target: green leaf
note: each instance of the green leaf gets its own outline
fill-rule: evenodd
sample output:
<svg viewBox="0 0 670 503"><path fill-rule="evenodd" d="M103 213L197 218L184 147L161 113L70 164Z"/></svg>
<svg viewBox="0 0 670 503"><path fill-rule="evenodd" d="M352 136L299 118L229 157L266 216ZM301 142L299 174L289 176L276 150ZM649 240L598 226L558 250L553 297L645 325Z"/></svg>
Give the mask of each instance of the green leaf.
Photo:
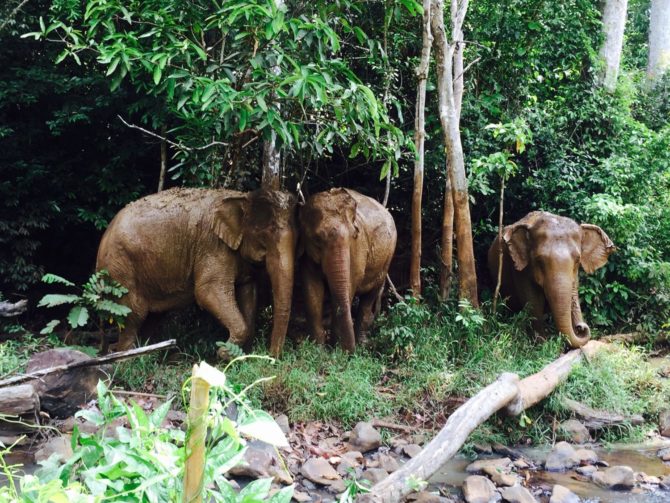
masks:
<svg viewBox="0 0 670 503"><path fill-rule="evenodd" d="M59 283L68 286L75 286L73 283L57 275L48 273L42 277L41 281L48 284Z"/></svg>
<svg viewBox="0 0 670 503"><path fill-rule="evenodd" d="M54 319L49 322L39 333L42 335L47 335L52 333L54 329L60 322L60 320Z"/></svg>
<svg viewBox="0 0 670 503"><path fill-rule="evenodd" d="M283 488L272 496L268 501L268 503L290 503L294 493L295 484L288 486Z"/></svg>
<svg viewBox="0 0 670 503"><path fill-rule="evenodd" d="M263 441L277 447L289 447L288 442L284 434L271 415L263 411L254 411L254 415L246 419L246 421L238 426L238 431L243 434L255 439Z"/></svg>
<svg viewBox="0 0 670 503"><path fill-rule="evenodd" d="M155 85L158 85L160 81L162 73L162 71L159 65L154 66L153 75L153 81Z"/></svg>
<svg viewBox="0 0 670 503"><path fill-rule="evenodd" d="M37 306L40 307L52 307L65 304L69 304L78 302L80 298L77 294L47 294L40 300Z"/></svg>
<svg viewBox="0 0 670 503"><path fill-rule="evenodd" d="M264 500L270 490L273 478L266 478L257 480L247 485L239 494L241 501L248 501L252 502Z"/></svg>
<svg viewBox="0 0 670 503"><path fill-rule="evenodd" d="M129 307L117 303L111 300L107 299L103 299L95 304L95 309L99 311L103 311L117 316L124 317L130 314L132 311Z"/></svg>
<svg viewBox="0 0 670 503"><path fill-rule="evenodd" d="M172 403L171 399L165 402L160 406L153 411L149 418L149 422L156 428L160 427L167 415L170 409Z"/></svg>
<svg viewBox="0 0 670 503"><path fill-rule="evenodd" d="M83 306L74 306L70 311L67 318L70 325L73 328L83 327L88 321L89 317L89 313L87 308Z"/></svg>

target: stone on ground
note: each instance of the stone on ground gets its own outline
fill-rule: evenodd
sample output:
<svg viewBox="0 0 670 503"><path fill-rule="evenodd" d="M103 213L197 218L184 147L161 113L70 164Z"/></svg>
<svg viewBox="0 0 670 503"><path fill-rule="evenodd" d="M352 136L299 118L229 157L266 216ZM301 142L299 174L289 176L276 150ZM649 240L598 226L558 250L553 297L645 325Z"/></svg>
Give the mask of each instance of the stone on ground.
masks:
<svg viewBox="0 0 670 503"><path fill-rule="evenodd" d="M293 480L289 472L284 469L284 464L279 458L276 450L272 445L258 440L254 440L249 443L243 457L243 461L239 464L231 469L229 473L234 476L243 476L256 479L261 478L272 477L278 482L285 484L292 484Z"/></svg>
<svg viewBox="0 0 670 503"><path fill-rule="evenodd" d="M658 451L657 454L660 459L665 462L666 461L670 461L670 448L665 448Z"/></svg>
<svg viewBox="0 0 670 503"><path fill-rule="evenodd" d="M330 485L332 482L341 478L340 476L325 458L311 457L301 466L300 473L307 479L315 483L323 485Z"/></svg>
<svg viewBox="0 0 670 503"><path fill-rule="evenodd" d="M63 419L71 416L89 401L97 396L96 388L99 380L108 381L108 374L105 367L97 366L73 369L66 372L54 372L33 381L33 385L40 398L41 408L50 414L51 418L59 418ZM63 348L57 348L35 354L30 358L25 373L29 373L48 368L91 359L88 355L80 351Z"/></svg>
<svg viewBox="0 0 670 503"><path fill-rule="evenodd" d="M573 446L566 442L558 442L549 454L545 463L545 469L548 471L564 471L573 467L579 464L579 460L576 455L576 452Z"/></svg>
<svg viewBox="0 0 670 503"><path fill-rule="evenodd" d="M666 409L660 413L659 418L659 431L661 435L666 437L670 437L670 409Z"/></svg>
<svg viewBox="0 0 670 503"><path fill-rule="evenodd" d="M552 493L549 503L580 503L580 498L574 493L567 488L563 486L559 485L554 485Z"/></svg>
<svg viewBox="0 0 670 503"><path fill-rule="evenodd" d="M380 454L378 459L379 467L390 473L394 472L400 468L400 464L398 462L393 456L386 454Z"/></svg>
<svg viewBox="0 0 670 503"><path fill-rule="evenodd" d="M410 494L406 500L407 502L422 503L453 503L453 500L442 496L437 494L426 491L422 491Z"/></svg>
<svg viewBox="0 0 670 503"><path fill-rule="evenodd" d="M511 487L507 487L501 490L502 500L511 503L537 503L537 501L533 495L524 487L520 485L518 485Z"/></svg>
<svg viewBox="0 0 670 503"><path fill-rule="evenodd" d="M275 418L275 421L285 435L288 435L290 432L290 427L288 418L285 414L281 414Z"/></svg>
<svg viewBox="0 0 670 503"><path fill-rule="evenodd" d="M383 480L389 475L387 471L381 468L370 468L363 473L362 478L371 482L372 486Z"/></svg>
<svg viewBox="0 0 670 503"><path fill-rule="evenodd" d="M65 435L63 436L56 436L51 438L44 443L39 450L35 452L35 461L39 463L48 459L55 454L57 455L61 463L65 463L72 457L73 453L71 446L71 435Z"/></svg>
<svg viewBox="0 0 670 503"><path fill-rule="evenodd" d="M519 477L515 474L510 473L506 470L489 465L483 468L483 472L498 486L513 486L519 482Z"/></svg>
<svg viewBox="0 0 670 503"><path fill-rule="evenodd" d="M359 422L354 428L349 439L350 450L355 450L364 453L377 448L381 445L381 441L382 439L380 434L370 423L364 422Z"/></svg>
<svg viewBox="0 0 670 503"><path fill-rule="evenodd" d="M478 475L471 475L466 478L463 485L463 492L466 503L490 503L500 501L500 495L497 491L494 484L486 477Z"/></svg>
<svg viewBox="0 0 670 503"><path fill-rule="evenodd" d="M577 463L581 465L592 465L598 463L598 457L596 453L592 450L588 449L579 449L575 451L574 458Z"/></svg>
<svg viewBox="0 0 670 503"><path fill-rule="evenodd" d="M583 444L589 442L591 439L589 431L584 424L579 421L574 419L570 419L561 423L559 426L559 432L562 434L563 438L577 444Z"/></svg>
<svg viewBox="0 0 670 503"><path fill-rule="evenodd" d="M483 472L486 467L491 467L495 469L499 469L506 470L510 467L511 463L510 458L495 458L491 459L484 459L476 461L472 463L466 467L466 473L478 473Z"/></svg>
<svg viewBox="0 0 670 503"><path fill-rule="evenodd" d="M629 466L614 466L602 471L596 472L593 476L593 481L600 486L611 489L632 489L635 484L635 478L634 471Z"/></svg>
<svg viewBox="0 0 670 503"><path fill-rule="evenodd" d="M588 466L584 466L578 467L574 470L581 475L591 478L595 472L599 471L598 470L595 466L587 465Z"/></svg>
<svg viewBox="0 0 670 503"><path fill-rule="evenodd" d="M417 456L422 450L422 448L417 444L410 444L403 446L402 450L404 454L411 458L413 458Z"/></svg>

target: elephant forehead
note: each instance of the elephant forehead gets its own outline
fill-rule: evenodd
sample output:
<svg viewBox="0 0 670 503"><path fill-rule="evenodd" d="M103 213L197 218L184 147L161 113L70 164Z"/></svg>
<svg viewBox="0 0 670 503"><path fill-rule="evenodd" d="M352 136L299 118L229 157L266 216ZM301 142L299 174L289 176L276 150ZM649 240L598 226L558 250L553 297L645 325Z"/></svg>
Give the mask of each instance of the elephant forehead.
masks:
<svg viewBox="0 0 670 503"><path fill-rule="evenodd" d="M538 219L531 228L532 233L539 237L553 237L557 238L563 236L567 236L578 239L580 235L580 227L575 221L569 218L546 213L542 219Z"/></svg>

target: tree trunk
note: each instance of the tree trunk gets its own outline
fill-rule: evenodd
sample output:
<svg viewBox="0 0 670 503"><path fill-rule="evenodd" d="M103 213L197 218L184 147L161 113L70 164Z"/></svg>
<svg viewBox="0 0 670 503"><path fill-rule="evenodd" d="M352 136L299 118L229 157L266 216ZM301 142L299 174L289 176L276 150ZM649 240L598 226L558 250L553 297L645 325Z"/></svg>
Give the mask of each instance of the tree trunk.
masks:
<svg viewBox="0 0 670 503"><path fill-rule="evenodd" d="M473 306L478 306L477 288L469 204L467 177L465 171L463 151L461 142L454 90L453 67L453 56L457 44L449 44L447 38L444 25L444 0L435 0L432 20L432 29L435 39L439 104L439 112L443 133L453 197L455 230L459 271L459 298L469 300ZM462 0L455 8L452 4L452 30L459 33L468 5L468 0Z"/></svg>
<svg viewBox="0 0 670 503"><path fill-rule="evenodd" d="M453 265L453 232L454 214L453 197L449 174L449 166L445 164L446 171L445 174L445 186L442 227L441 246L440 298L443 302L449 298L452 283Z"/></svg>
<svg viewBox="0 0 670 503"><path fill-rule="evenodd" d="M649 36L649 56L647 73L648 81L653 83L662 77L666 71L670 68L670 0L651 0Z"/></svg>
<svg viewBox="0 0 670 503"><path fill-rule="evenodd" d="M280 163L281 159L280 154L276 146L276 133L272 131L270 138L263 142L263 154L262 187L277 190L281 190L281 172ZM284 6L284 0L273 0L277 9L282 9ZM276 75L280 75L280 70L278 66L274 66L271 71ZM279 111L279 105L275 104L276 107Z"/></svg>
<svg viewBox="0 0 670 503"><path fill-rule="evenodd" d="M497 302L501 287L502 279L503 253L503 232L504 198L505 180L504 175L501 178L501 185L499 199L499 210L498 233L498 270L495 289L493 299L493 311L495 314L497 307Z"/></svg>
<svg viewBox="0 0 670 503"><path fill-rule="evenodd" d="M609 91L613 91L616 86L622 52L624 31L626 20L627 0L604 0L602 18L604 34L604 40L599 53L604 65L601 76L601 82L603 87Z"/></svg>
<svg viewBox="0 0 670 503"><path fill-rule="evenodd" d="M160 145L160 171L157 192L163 191L167 167L167 143L165 139L166 131L165 125L163 125L161 129L161 135L162 137Z"/></svg>
<svg viewBox="0 0 670 503"><path fill-rule="evenodd" d="M412 204L412 234L410 272L410 287L415 298L421 296L421 279L420 275L422 230L421 225L421 213L424 167L425 117L425 107L426 85L429 69L430 53L433 39L430 28L431 10L431 0L423 0L423 43L420 63L416 70L418 80L415 121L415 144L417 155L414 172Z"/></svg>

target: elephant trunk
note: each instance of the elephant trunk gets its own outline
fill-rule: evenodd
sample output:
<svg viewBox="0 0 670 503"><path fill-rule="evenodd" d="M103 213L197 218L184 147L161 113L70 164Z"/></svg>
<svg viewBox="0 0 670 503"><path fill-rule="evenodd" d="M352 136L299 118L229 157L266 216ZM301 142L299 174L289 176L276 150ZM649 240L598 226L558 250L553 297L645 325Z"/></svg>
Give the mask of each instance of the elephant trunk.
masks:
<svg viewBox="0 0 670 503"><path fill-rule="evenodd" d="M579 307L579 301L577 289L577 282L571 278L566 279L559 279L552 284L551 288L545 291L555 322L559 331L567 336L571 346L575 348L581 347L589 341L590 337L590 330L587 324L583 321Z"/></svg>
<svg viewBox="0 0 670 503"><path fill-rule="evenodd" d="M353 352L355 348L355 340L351 310L351 283L349 247L344 243L339 243L332 247L333 253L329 253L323 262L324 272L328 280L331 296L333 325L332 329L336 334L343 348L349 352Z"/></svg>
<svg viewBox="0 0 670 503"><path fill-rule="evenodd" d="M266 259L266 266L271 282L273 298L273 325L270 343L271 356L278 357L282 350L287 332L290 314L293 289L295 258L295 241L292 235L286 235L281 238L276 250L269 252Z"/></svg>

